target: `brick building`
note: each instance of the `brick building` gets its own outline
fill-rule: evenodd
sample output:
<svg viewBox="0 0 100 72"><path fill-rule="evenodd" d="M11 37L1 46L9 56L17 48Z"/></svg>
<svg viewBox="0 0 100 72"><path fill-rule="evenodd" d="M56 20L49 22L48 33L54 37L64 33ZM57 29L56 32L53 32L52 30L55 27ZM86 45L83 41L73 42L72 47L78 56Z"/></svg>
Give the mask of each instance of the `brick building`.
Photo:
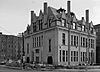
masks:
<svg viewBox="0 0 100 72"><path fill-rule="evenodd" d="M71 65L82 64L86 63L87 60L89 64L90 63L95 63L96 61L96 40L95 29L94 31L92 20L90 23L89 20L89 10L86 10L86 21L83 16L81 20L79 20L77 19L75 13L71 12L70 1L67 1L67 13L65 9L59 8L61 9L56 9L52 7L48 6L46 2L44 4L44 11L43 13L41 9L39 15L40 16L35 16L37 15L33 12L35 11L31 11L31 24L27 26L27 30L24 33L24 40L25 54L26 60L27 62L31 61L51 64L58 65Z"/></svg>
<svg viewBox="0 0 100 72"><path fill-rule="evenodd" d="M16 60L21 58L21 54L22 42L22 38L20 37L15 36L11 35L6 35L1 33L0 36L0 60L10 59L15 60Z"/></svg>

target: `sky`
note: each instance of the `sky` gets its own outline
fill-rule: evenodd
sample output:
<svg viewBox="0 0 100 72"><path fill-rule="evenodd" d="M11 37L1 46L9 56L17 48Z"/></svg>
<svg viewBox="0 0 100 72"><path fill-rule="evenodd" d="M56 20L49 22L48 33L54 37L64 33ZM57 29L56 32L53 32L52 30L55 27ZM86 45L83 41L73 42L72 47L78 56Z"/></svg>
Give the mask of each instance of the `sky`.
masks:
<svg viewBox="0 0 100 72"><path fill-rule="evenodd" d="M40 9L43 11L43 3L46 2L49 4L47 5L55 8L58 9L61 7L67 10L67 0L0 0L0 32L3 32L1 33L6 34L17 35L17 34L25 31L28 24L30 24L30 11L33 10L38 16ZM85 10L88 9L89 9L90 18L89 21L92 21L94 25L99 24L100 24L100 20L99 22L100 16L100 0L70 0L71 2L71 11L75 13L76 17L79 19L81 19L81 17L85 17Z"/></svg>

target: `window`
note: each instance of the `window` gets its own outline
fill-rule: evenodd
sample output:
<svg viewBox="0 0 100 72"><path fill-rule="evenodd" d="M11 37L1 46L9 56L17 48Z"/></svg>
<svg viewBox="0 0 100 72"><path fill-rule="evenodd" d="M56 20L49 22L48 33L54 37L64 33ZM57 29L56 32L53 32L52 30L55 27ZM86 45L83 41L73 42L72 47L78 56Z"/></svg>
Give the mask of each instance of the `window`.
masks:
<svg viewBox="0 0 100 72"><path fill-rule="evenodd" d="M40 37L39 35L39 46L41 46Z"/></svg>
<svg viewBox="0 0 100 72"><path fill-rule="evenodd" d="M61 49L60 51L60 63L61 61Z"/></svg>
<svg viewBox="0 0 100 72"><path fill-rule="evenodd" d="M73 29L76 29L76 23L73 23Z"/></svg>
<svg viewBox="0 0 100 72"><path fill-rule="evenodd" d="M74 51L74 61L76 61L76 51Z"/></svg>
<svg viewBox="0 0 100 72"><path fill-rule="evenodd" d="M91 49L93 45L92 44L93 43L91 38L91 47Z"/></svg>
<svg viewBox="0 0 100 72"><path fill-rule="evenodd" d="M85 47L85 38L83 36L83 47Z"/></svg>
<svg viewBox="0 0 100 72"><path fill-rule="evenodd" d="M36 56L36 63L39 63L39 58L40 57Z"/></svg>
<svg viewBox="0 0 100 72"><path fill-rule="evenodd" d="M62 19L62 26L66 27L66 23L64 19Z"/></svg>
<svg viewBox="0 0 100 72"><path fill-rule="evenodd" d="M78 45L78 36L76 36L77 38L76 42L77 40L76 45L77 47Z"/></svg>
<svg viewBox="0 0 100 72"><path fill-rule="evenodd" d="M66 51L66 63L68 60L68 51Z"/></svg>
<svg viewBox="0 0 100 72"><path fill-rule="evenodd" d="M49 19L49 27L51 27L51 25L52 19Z"/></svg>
<svg viewBox="0 0 100 72"><path fill-rule="evenodd" d="M89 49L91 47L90 40L89 38Z"/></svg>
<svg viewBox="0 0 100 72"><path fill-rule="evenodd" d="M27 54L29 54L29 43L27 43Z"/></svg>
<svg viewBox="0 0 100 72"><path fill-rule="evenodd" d="M83 57L82 59L83 53L81 51L81 62L83 61Z"/></svg>
<svg viewBox="0 0 100 72"><path fill-rule="evenodd" d="M86 52L83 52L83 60L85 63L86 53Z"/></svg>
<svg viewBox="0 0 100 72"><path fill-rule="evenodd" d="M73 51L71 51L71 61L73 61Z"/></svg>
<svg viewBox="0 0 100 72"><path fill-rule="evenodd" d="M93 45L92 48L94 48L94 39L92 45Z"/></svg>
<svg viewBox="0 0 100 72"><path fill-rule="evenodd" d="M36 36L35 38L35 48L36 46Z"/></svg>
<svg viewBox="0 0 100 72"><path fill-rule="evenodd" d="M76 36L74 36L74 46L76 46Z"/></svg>
<svg viewBox="0 0 100 72"><path fill-rule="evenodd" d="M82 30L83 32L85 27L83 26L82 26Z"/></svg>
<svg viewBox="0 0 100 72"><path fill-rule="evenodd" d="M34 52L32 52L32 61L34 61Z"/></svg>
<svg viewBox="0 0 100 72"><path fill-rule="evenodd" d="M35 52L38 53L39 53L39 49L35 49Z"/></svg>
<svg viewBox="0 0 100 72"><path fill-rule="evenodd" d="M37 38L37 48L38 46L38 36Z"/></svg>
<svg viewBox="0 0 100 72"><path fill-rule="evenodd" d="M83 45L82 44L83 40L82 36L81 38L81 48Z"/></svg>
<svg viewBox="0 0 100 72"><path fill-rule="evenodd" d="M42 20L39 20L39 30L43 29L42 28Z"/></svg>
<svg viewBox="0 0 100 72"><path fill-rule="evenodd" d="M62 44L65 45L65 33L62 33Z"/></svg>
<svg viewBox="0 0 100 72"><path fill-rule="evenodd" d="M76 51L76 61L78 61L78 51Z"/></svg>
<svg viewBox="0 0 100 72"><path fill-rule="evenodd" d="M33 39L33 48L34 46L34 37Z"/></svg>
<svg viewBox="0 0 100 72"><path fill-rule="evenodd" d="M71 35L71 44L73 47L73 35Z"/></svg>
<svg viewBox="0 0 100 72"><path fill-rule="evenodd" d="M86 49L88 45L87 39L86 37Z"/></svg>
<svg viewBox="0 0 100 72"><path fill-rule="evenodd" d="M43 46L43 34L41 37L41 46Z"/></svg>
<svg viewBox="0 0 100 72"><path fill-rule="evenodd" d="M49 52L51 52L51 39L49 39Z"/></svg>
<svg viewBox="0 0 100 72"><path fill-rule="evenodd" d="M64 49L62 53L64 53L62 55L64 56L62 58L64 59L62 59L64 63L65 61L65 51Z"/></svg>

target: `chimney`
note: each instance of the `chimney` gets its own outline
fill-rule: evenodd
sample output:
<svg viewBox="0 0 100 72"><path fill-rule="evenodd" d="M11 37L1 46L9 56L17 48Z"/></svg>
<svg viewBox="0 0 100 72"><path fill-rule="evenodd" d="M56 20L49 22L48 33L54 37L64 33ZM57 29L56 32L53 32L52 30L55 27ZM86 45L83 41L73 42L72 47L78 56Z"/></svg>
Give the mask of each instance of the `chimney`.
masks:
<svg viewBox="0 0 100 72"><path fill-rule="evenodd" d="M82 20L84 20L84 17L82 17Z"/></svg>
<svg viewBox="0 0 100 72"><path fill-rule="evenodd" d="M31 11L31 25L33 20L34 11Z"/></svg>
<svg viewBox="0 0 100 72"><path fill-rule="evenodd" d="M86 23L89 23L89 10L86 10Z"/></svg>
<svg viewBox="0 0 100 72"><path fill-rule="evenodd" d="M44 14L47 14L47 2L44 2Z"/></svg>
<svg viewBox="0 0 100 72"><path fill-rule="evenodd" d="M70 1L67 1L67 11L69 14L70 10Z"/></svg>

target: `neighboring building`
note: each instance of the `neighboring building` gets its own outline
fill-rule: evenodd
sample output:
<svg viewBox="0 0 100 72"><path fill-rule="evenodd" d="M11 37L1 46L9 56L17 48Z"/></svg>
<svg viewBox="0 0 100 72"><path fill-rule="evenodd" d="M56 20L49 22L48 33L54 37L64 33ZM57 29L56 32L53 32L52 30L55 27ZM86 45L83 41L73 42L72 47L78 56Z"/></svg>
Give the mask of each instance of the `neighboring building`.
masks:
<svg viewBox="0 0 100 72"><path fill-rule="evenodd" d="M9 59L16 60L21 59L21 54L22 42L22 38L20 37L15 36L11 35L5 35L1 33L0 36L0 62L2 60Z"/></svg>
<svg viewBox="0 0 100 72"><path fill-rule="evenodd" d="M88 60L89 62L87 63L95 63L96 61L96 38L95 31L93 27L93 23L91 22L89 22L89 10L86 10L86 22L83 16L81 20L79 20L77 19L74 13L70 11L70 1L68 1L67 8L67 12L66 14L66 10L61 8L60 9L56 9L49 6L48 8L46 1L44 4L44 11L43 13L40 9L40 13L39 16L35 16L37 15L33 12L35 11L31 11L31 24L27 26L27 30L24 33L24 41L25 53L26 61L28 62L33 61L39 63L39 62L44 63L52 64L57 65L70 65L83 64Z"/></svg>
<svg viewBox="0 0 100 72"><path fill-rule="evenodd" d="M100 55L99 57L100 53L100 24L95 25L94 27L96 31L96 63L99 64L100 64Z"/></svg>

